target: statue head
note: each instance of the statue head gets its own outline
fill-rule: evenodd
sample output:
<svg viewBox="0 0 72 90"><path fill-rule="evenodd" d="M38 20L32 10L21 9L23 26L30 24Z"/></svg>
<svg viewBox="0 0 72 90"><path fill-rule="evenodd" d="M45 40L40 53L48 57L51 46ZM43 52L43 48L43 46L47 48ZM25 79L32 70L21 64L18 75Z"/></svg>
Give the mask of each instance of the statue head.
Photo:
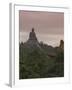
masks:
<svg viewBox="0 0 72 90"><path fill-rule="evenodd" d="M34 28L32 28L32 32L34 32Z"/></svg>

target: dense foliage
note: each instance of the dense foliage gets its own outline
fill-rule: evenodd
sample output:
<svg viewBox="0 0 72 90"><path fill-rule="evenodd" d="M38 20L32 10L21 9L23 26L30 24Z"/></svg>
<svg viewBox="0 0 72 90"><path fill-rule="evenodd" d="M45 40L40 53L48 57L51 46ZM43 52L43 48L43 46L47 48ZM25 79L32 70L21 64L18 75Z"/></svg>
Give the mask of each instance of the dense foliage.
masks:
<svg viewBox="0 0 72 90"><path fill-rule="evenodd" d="M20 43L19 48L19 78L22 79L37 78L41 78L56 77L63 77L64 75L64 54L63 49L59 48L60 47L56 48L50 47L50 48L46 45L42 45L41 43L40 47L42 48L36 47L33 48L29 47L25 46L25 45L24 43ZM55 50L56 55L53 57L52 57L48 55L51 50L53 50L53 53Z"/></svg>

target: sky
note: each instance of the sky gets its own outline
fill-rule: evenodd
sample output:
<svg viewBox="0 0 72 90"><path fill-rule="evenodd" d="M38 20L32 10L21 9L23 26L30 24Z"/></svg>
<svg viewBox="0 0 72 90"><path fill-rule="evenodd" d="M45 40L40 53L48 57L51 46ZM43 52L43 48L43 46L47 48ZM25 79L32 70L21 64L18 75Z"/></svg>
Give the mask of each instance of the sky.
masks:
<svg viewBox="0 0 72 90"><path fill-rule="evenodd" d="M51 12L37 11L28 11L20 10L19 13L19 27L20 37L19 41L21 42L25 42L27 41L29 37L29 33L30 33L32 28L34 28L35 32L39 42L42 41L47 44L50 45L54 46L58 46L60 42L61 39L65 40L64 39L64 13L62 12Z"/></svg>

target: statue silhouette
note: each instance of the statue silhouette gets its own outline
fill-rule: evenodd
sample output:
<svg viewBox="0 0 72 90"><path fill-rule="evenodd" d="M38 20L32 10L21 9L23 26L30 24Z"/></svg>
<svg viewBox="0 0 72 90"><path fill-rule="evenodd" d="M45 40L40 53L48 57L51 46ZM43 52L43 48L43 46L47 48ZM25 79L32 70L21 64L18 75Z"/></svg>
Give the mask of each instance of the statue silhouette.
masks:
<svg viewBox="0 0 72 90"><path fill-rule="evenodd" d="M29 35L29 40L37 40L36 33L35 35L34 28L32 28L32 30Z"/></svg>

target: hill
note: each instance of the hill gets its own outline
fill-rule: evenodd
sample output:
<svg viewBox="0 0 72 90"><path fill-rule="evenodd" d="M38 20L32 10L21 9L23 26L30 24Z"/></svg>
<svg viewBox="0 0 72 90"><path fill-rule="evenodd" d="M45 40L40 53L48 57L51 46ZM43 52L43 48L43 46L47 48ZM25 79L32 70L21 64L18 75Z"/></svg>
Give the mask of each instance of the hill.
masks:
<svg viewBox="0 0 72 90"><path fill-rule="evenodd" d="M40 78L55 77L63 77L64 75L64 54L63 49L62 49L59 47L55 47L55 48L51 46L47 45L43 43L38 42L36 35L34 31L32 31L31 33L30 31L29 39L25 42L20 43L19 48L19 78L22 79L36 78Z"/></svg>

